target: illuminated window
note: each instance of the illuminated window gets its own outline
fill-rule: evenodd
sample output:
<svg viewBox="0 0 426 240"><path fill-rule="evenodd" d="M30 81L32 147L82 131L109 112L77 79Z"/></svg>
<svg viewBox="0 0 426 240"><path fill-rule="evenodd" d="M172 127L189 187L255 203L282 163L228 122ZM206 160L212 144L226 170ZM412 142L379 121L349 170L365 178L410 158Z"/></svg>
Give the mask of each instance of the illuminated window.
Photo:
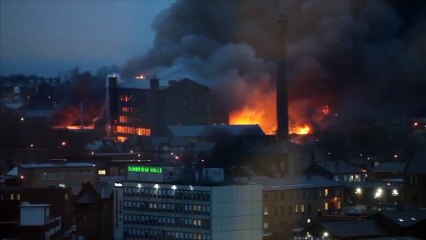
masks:
<svg viewBox="0 0 426 240"><path fill-rule="evenodd" d="M127 137L119 136L118 135L117 139L119 142L123 142L127 140Z"/></svg>
<svg viewBox="0 0 426 240"><path fill-rule="evenodd" d="M106 170L98 170L98 175L106 175Z"/></svg>
<svg viewBox="0 0 426 240"><path fill-rule="evenodd" d="M295 205L295 213L298 213L299 211L299 206L297 205Z"/></svg>
<svg viewBox="0 0 426 240"><path fill-rule="evenodd" d="M339 200L337 203L337 209L341 209L341 202Z"/></svg>
<svg viewBox="0 0 426 240"><path fill-rule="evenodd" d="M67 200L68 200L68 193L65 193L64 195L64 199Z"/></svg>
<svg viewBox="0 0 426 240"><path fill-rule="evenodd" d="M264 210L264 215L268 215L269 211L268 213L268 208L265 207Z"/></svg>
<svg viewBox="0 0 426 240"><path fill-rule="evenodd" d="M12 192L10 195L10 200L14 200L14 194Z"/></svg>
<svg viewBox="0 0 426 240"><path fill-rule="evenodd" d="M324 190L324 196L327 197L328 195L328 189L326 187Z"/></svg>
<svg viewBox="0 0 426 240"><path fill-rule="evenodd" d="M20 196L19 192L16 196L16 198L19 202L20 200Z"/></svg>
<svg viewBox="0 0 426 240"><path fill-rule="evenodd" d="M129 107L122 107L122 112L125 112L126 113L130 111Z"/></svg>
<svg viewBox="0 0 426 240"><path fill-rule="evenodd" d="M126 116L119 116L119 122L122 123L128 123L128 117Z"/></svg>
<svg viewBox="0 0 426 240"><path fill-rule="evenodd" d="M300 207L300 212L304 213L305 211L304 204L301 204Z"/></svg>
<svg viewBox="0 0 426 240"><path fill-rule="evenodd" d="M265 229L268 229L268 223L265 222L263 225L264 230Z"/></svg>
<svg viewBox="0 0 426 240"><path fill-rule="evenodd" d="M324 210L328 210L329 208L328 203L326 201L324 204Z"/></svg>

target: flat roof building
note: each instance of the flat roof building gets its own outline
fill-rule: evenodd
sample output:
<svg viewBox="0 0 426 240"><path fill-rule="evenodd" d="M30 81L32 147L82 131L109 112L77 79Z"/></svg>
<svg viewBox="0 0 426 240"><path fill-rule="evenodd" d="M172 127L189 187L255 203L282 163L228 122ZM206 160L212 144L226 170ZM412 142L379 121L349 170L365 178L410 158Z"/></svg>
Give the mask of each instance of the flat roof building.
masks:
<svg viewBox="0 0 426 240"><path fill-rule="evenodd" d="M180 167L142 166L134 165L128 167L128 180L115 184L114 195L114 239L171 239L224 240L237 239L246 240L251 239L262 240L261 186L256 184L229 184L224 182L223 169L191 169Z"/></svg>

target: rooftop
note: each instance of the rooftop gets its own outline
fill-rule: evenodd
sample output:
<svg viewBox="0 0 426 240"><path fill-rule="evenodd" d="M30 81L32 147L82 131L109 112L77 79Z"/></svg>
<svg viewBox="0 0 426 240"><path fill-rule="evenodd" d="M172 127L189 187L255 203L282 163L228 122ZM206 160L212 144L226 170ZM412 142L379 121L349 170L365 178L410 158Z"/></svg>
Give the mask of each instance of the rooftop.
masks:
<svg viewBox="0 0 426 240"><path fill-rule="evenodd" d="M406 163L400 162L382 162L377 166L375 167L370 170L371 172L386 173L394 173L403 172L406 165Z"/></svg>
<svg viewBox="0 0 426 240"><path fill-rule="evenodd" d="M229 134L231 136L262 136L265 134L257 124L255 125L198 125L176 126L167 126L173 136L190 137L213 136L219 133Z"/></svg>
<svg viewBox="0 0 426 240"><path fill-rule="evenodd" d="M63 163L30 163L17 165L21 168L26 168L30 169L39 168L64 168L83 167L92 167L95 165L92 163L80 163L67 162Z"/></svg>
<svg viewBox="0 0 426 240"><path fill-rule="evenodd" d="M259 184L263 186L265 190L269 191L280 190L303 189L310 188L337 187L343 186L343 184L338 182L332 181L323 177L319 176L298 175L294 175L283 178L254 177L250 179L244 180L237 180L239 181L249 183L254 183Z"/></svg>

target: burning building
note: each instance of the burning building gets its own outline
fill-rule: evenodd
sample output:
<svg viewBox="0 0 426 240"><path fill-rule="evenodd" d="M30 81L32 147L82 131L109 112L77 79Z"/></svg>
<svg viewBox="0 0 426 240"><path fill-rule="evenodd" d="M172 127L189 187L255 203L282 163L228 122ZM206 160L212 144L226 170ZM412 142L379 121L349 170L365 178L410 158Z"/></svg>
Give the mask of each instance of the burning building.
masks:
<svg viewBox="0 0 426 240"><path fill-rule="evenodd" d="M156 78L145 80L139 76L136 80L121 81L117 75L110 75L107 80L107 106L106 110L107 122L107 131L110 136L116 137L118 141L124 141L131 135L144 136L159 135L165 132L167 125L190 125L213 124L215 119L220 119L214 113L212 109L212 102L210 89L187 78L177 81L169 81L166 86L160 84L160 80Z"/></svg>

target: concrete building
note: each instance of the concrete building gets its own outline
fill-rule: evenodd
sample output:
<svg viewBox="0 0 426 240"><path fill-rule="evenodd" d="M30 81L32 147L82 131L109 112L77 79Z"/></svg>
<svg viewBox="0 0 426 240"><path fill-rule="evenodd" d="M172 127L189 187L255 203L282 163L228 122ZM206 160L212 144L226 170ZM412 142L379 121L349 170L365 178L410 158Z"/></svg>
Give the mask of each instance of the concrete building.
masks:
<svg viewBox="0 0 426 240"><path fill-rule="evenodd" d="M235 185L224 183L223 169L203 169L198 171L181 167L137 166L129 166L128 180L121 183L117 183L114 192L114 239L173 239L222 240L239 239L243 240L254 239L258 240L262 239L261 212L261 186L254 184L243 184Z"/></svg>

